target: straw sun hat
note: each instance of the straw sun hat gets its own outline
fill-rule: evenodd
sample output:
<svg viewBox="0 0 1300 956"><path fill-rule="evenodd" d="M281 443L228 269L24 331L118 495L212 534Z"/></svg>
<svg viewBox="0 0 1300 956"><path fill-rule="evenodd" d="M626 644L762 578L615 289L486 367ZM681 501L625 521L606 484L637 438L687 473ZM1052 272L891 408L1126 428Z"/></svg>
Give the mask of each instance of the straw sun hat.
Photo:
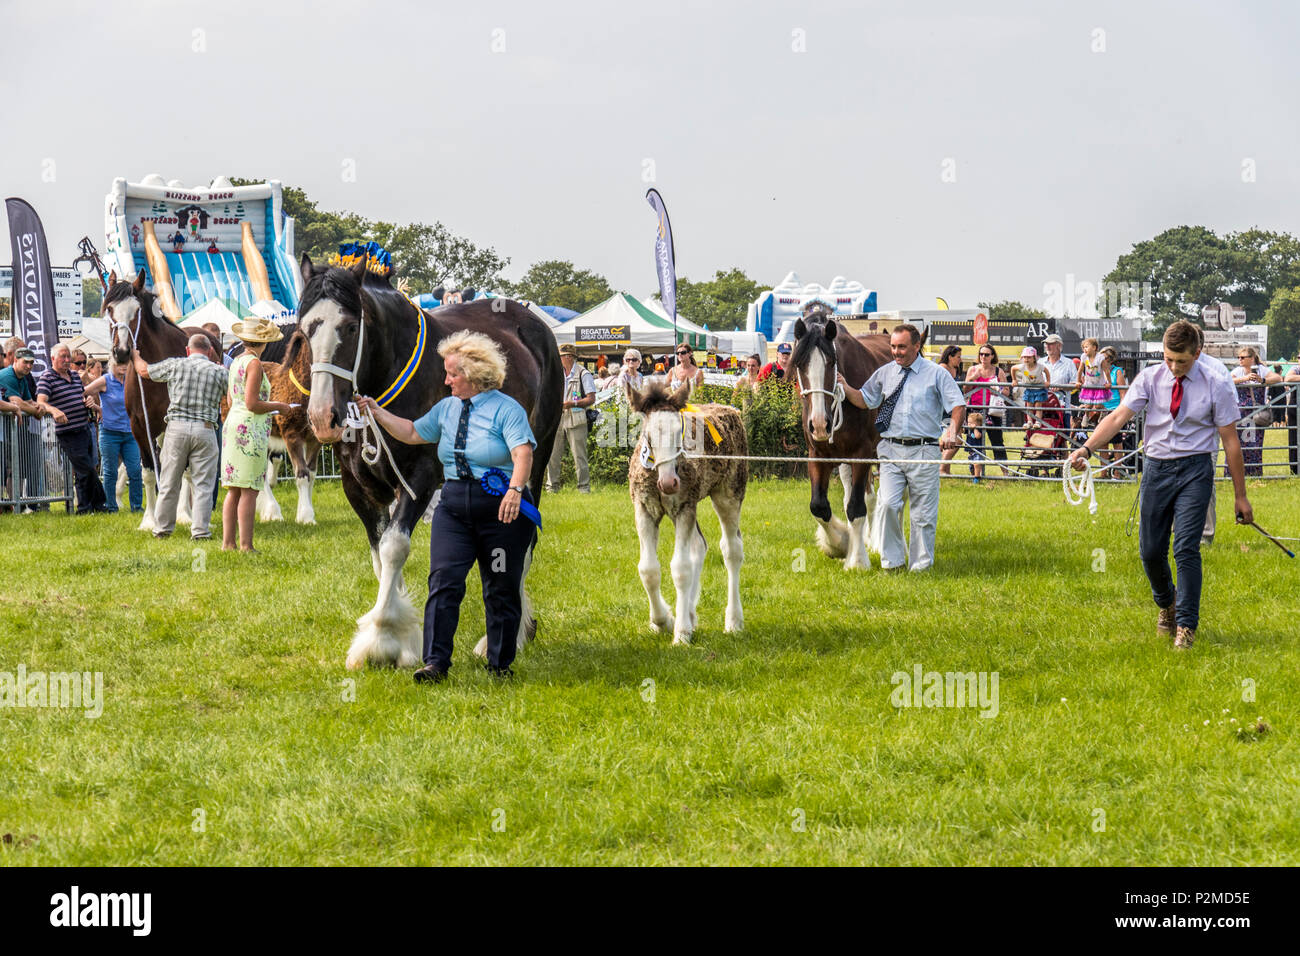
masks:
<svg viewBox="0 0 1300 956"><path fill-rule="evenodd" d="M231 328L232 333L243 341L250 343L268 343L281 340L283 336L278 327L268 319L260 317L244 321L233 322Z"/></svg>

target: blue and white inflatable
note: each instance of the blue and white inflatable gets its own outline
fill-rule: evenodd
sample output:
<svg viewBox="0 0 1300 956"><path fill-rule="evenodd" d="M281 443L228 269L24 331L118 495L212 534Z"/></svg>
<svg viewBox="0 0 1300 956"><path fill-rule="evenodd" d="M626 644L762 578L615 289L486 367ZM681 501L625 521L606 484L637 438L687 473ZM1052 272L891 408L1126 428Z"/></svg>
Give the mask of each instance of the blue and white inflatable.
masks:
<svg viewBox="0 0 1300 956"><path fill-rule="evenodd" d="M815 283L802 283L798 275L792 271L772 290L762 293L756 301L749 306L746 329L750 332L759 332L769 340L775 340L784 323L800 317L805 306L814 300L823 302L832 307L836 315L856 315L878 311L876 290L869 290L859 282L847 280L841 276L835 277L829 285L824 287Z"/></svg>

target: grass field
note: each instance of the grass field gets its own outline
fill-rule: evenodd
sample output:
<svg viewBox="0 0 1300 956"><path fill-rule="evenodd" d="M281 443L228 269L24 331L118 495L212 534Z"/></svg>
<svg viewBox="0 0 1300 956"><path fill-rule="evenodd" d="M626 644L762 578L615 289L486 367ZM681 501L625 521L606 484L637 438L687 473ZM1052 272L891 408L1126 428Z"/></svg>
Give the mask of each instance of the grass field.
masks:
<svg viewBox="0 0 1300 956"><path fill-rule="evenodd" d="M1154 610L1125 521L1135 488L1103 486L1098 516L1064 505L1058 485L944 484L937 565L929 574L847 572L815 550L805 481L753 481L745 507L744 634L721 632L725 580L710 509L701 522L711 542L695 646L679 649L648 629L627 490L566 491L543 502L547 525L530 584L542 616L539 640L520 657L513 682L497 686L470 658L484 618L474 575L448 684L416 687L407 671L345 672L342 663L355 618L371 605L376 590L361 529L334 482L318 489L319 526L259 525L257 558L137 534L132 517L0 516L12 570L0 614L0 671L102 671L103 716L66 709L0 709L0 807L0 864L821 864L1298 864L1300 648L1296 564L1253 531L1230 524L1230 487L1219 485L1219 537L1205 553L1207 585L1197 646L1178 653L1154 634ZM997 716L984 718L979 707L894 707L892 674L926 671L998 674ZM1300 482L1251 482L1258 520L1276 535L1300 535ZM428 559L427 526L419 527L407 576L421 600Z"/></svg>

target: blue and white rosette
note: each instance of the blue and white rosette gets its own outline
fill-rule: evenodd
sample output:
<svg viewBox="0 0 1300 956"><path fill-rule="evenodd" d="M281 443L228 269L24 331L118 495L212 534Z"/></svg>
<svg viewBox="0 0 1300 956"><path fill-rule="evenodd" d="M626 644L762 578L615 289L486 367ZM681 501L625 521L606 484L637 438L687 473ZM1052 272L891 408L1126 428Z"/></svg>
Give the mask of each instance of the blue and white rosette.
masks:
<svg viewBox="0 0 1300 956"><path fill-rule="evenodd" d="M481 480L481 485L484 491L495 497L503 497L509 488L509 476L502 470L498 468L490 468L484 474ZM537 526L538 530L542 529L541 515L537 507L521 494L520 507L520 512Z"/></svg>

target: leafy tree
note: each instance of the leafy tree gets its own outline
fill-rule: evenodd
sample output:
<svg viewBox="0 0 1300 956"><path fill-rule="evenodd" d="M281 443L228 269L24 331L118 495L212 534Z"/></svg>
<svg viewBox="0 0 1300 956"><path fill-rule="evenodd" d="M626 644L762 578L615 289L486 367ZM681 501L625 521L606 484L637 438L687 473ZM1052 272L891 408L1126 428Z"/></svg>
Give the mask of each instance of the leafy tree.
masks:
<svg viewBox="0 0 1300 956"><path fill-rule="evenodd" d="M767 287L751 279L738 267L726 271L718 270L712 280L695 282L680 276L677 281L677 312L698 325L706 325L712 330L742 329L747 316L747 308Z"/></svg>
<svg viewBox="0 0 1300 956"><path fill-rule="evenodd" d="M510 259L498 256L493 248L480 248L467 239L455 235L442 224L413 223L408 225L372 221L353 212L333 212L322 210L300 188L284 185L282 193L284 212L295 220L295 258L306 252L319 264L337 251L340 245L347 242L376 241L392 254L396 275L410 279L414 291L430 291L438 286L490 288L500 284L500 274ZM232 184L238 186L259 183L266 180L232 178Z"/></svg>
<svg viewBox="0 0 1300 956"><path fill-rule="evenodd" d="M1032 308L1018 301L1012 300L1004 300L998 303L982 302L977 303L978 309L986 311L990 320L1005 321L1022 321L1047 319L1047 315L1044 311Z"/></svg>
<svg viewBox="0 0 1300 956"><path fill-rule="evenodd" d="M1280 289L1274 293L1264 317L1264 323L1269 326L1269 352L1278 358L1289 359L1295 356L1300 345L1300 285L1287 289Z"/></svg>
<svg viewBox="0 0 1300 956"><path fill-rule="evenodd" d="M1165 231L1150 240L1137 243L1129 252L1119 257L1115 267L1104 279L1104 283L1150 283L1154 330L1161 331L1176 319L1186 318L1199 324L1201 308L1213 301L1229 299L1229 291L1240 284L1233 277L1239 270L1234 251L1228 242L1202 226L1179 226Z"/></svg>
<svg viewBox="0 0 1300 956"><path fill-rule="evenodd" d="M99 278L82 278L82 316L98 316L102 307L103 292Z"/></svg>
<svg viewBox="0 0 1300 956"><path fill-rule="evenodd" d="M503 282L501 271L509 264L509 259L501 257L490 247L479 247L467 239L453 234L441 222L432 224L418 223L402 226L385 222L377 222L370 225L368 236L392 254L396 276L409 278L413 290L430 291L438 287L487 289L498 288Z"/></svg>
<svg viewBox="0 0 1300 956"><path fill-rule="evenodd" d="M516 298L530 300L540 305L554 305L584 313L615 293L603 276L588 270L576 269L571 261L559 260L547 260L533 264L517 283L503 284L504 291Z"/></svg>

